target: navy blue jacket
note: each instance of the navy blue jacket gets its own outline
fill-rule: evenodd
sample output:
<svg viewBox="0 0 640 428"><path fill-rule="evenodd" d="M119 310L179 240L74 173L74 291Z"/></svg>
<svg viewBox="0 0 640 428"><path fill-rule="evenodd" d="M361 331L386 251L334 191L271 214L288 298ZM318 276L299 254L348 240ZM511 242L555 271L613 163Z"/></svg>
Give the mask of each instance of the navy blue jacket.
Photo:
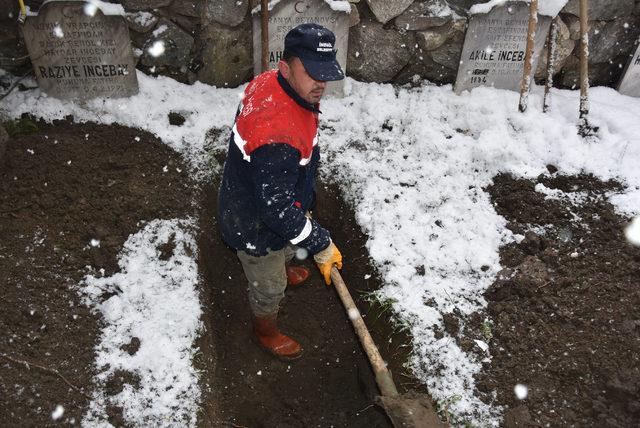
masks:
<svg viewBox="0 0 640 428"><path fill-rule="evenodd" d="M313 254L326 248L330 241L329 233L314 220L304 216L315 204L315 178L320 158L319 148L317 144L317 123L318 107L308 103L300 97L279 73L272 71L258 76L247 86L230 139L228 152L218 196L218 224L224 240L230 246L254 256L265 256L268 250L280 250L290 243L306 249Z"/></svg>

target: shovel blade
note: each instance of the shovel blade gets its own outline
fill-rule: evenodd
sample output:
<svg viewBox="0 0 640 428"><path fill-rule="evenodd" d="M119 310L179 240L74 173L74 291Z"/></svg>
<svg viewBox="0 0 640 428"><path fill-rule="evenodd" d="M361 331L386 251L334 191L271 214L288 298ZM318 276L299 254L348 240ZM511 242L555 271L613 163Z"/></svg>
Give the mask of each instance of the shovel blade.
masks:
<svg viewBox="0 0 640 428"><path fill-rule="evenodd" d="M427 395L409 392L398 396L380 396L376 397L376 403L383 408L396 428L443 428L447 426L438 417L431 404L431 400Z"/></svg>

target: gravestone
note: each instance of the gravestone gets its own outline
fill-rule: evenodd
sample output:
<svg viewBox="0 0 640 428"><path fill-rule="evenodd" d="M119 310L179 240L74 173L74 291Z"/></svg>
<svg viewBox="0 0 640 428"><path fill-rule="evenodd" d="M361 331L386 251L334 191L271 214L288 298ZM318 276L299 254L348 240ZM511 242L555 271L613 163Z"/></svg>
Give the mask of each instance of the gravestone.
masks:
<svg viewBox="0 0 640 428"><path fill-rule="evenodd" d="M118 12L119 5L104 3L99 7L93 3L70 0L45 2L36 16L28 16L23 28L23 34L40 88L49 95L61 99L85 100L97 97L126 97L138 93L138 84L127 24L123 16L112 14ZM106 14L99 8L103 7Z"/></svg>
<svg viewBox="0 0 640 428"><path fill-rule="evenodd" d="M302 23L314 23L324 26L333 32L336 37L335 47L338 61L342 69L346 73L348 38L350 16L348 12L333 9L323 0L284 0L269 2L269 69L275 69L282 56L284 45L284 39L289 30ZM261 23L260 6L252 11L253 19L254 76L261 73L262 50L261 37ZM343 81L329 82L325 94L337 96L343 96ZM344 2L346 10L350 11L349 2Z"/></svg>
<svg viewBox="0 0 640 428"><path fill-rule="evenodd" d="M507 2L505 5L493 8L489 13L471 15L460 60L454 91L458 93L480 86L490 86L501 89L519 91L522 79L527 38L529 17L529 5L525 2ZM532 70L536 69L537 60L544 46L552 17L538 14L538 20L534 48Z"/></svg>
<svg viewBox="0 0 640 428"><path fill-rule="evenodd" d="M618 91L623 94L635 97L640 97L640 44L637 48L635 53L628 65L618 86Z"/></svg>

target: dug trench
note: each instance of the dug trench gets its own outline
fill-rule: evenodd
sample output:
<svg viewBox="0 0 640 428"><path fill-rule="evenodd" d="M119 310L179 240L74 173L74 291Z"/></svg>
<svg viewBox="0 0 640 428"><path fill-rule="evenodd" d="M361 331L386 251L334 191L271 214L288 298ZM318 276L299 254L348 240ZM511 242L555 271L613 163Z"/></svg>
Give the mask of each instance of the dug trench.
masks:
<svg viewBox="0 0 640 428"><path fill-rule="evenodd" d="M372 403L377 391L371 370L334 290L325 286L313 265L306 261L313 274L307 284L288 291L280 320L283 330L300 340L306 349L303 359L286 364L274 359L252 343L244 277L235 254L220 241L215 223L216 183L202 185L192 181L180 156L148 132L116 125L78 124L71 118L49 124L28 117L7 124L11 134L0 171L0 279L4 296L0 303L0 327L5 333L0 338L0 426L52 426L58 424L80 424L86 413L96 374L95 351L103 321L82 303L78 287L87 273L104 269L104 276L118 272L118 255L126 239L148 221L200 214L199 261L204 327L194 363L201 374L203 397L198 426L294 427L299 426L348 426L389 427L389 419ZM365 297L380 286L379 276L369 262L364 237L336 186L319 186L317 218L330 229L345 258L343 274L401 390L420 388L402 366L408 355L409 338L392 325L386 308L377 306ZM137 388L136 374L123 372L109 378L103 387L107 395L119 393L127 385ZM107 410L108 421L115 426L128 426L121 409L112 405ZM133 339L122 350L134 355L141 341ZM158 247L159 258L172 252L170 242ZM65 412L56 422L50 417L59 403Z"/></svg>
<svg viewBox="0 0 640 428"><path fill-rule="evenodd" d="M254 344L251 337L251 321L246 292L248 286L234 251L224 245L217 231L215 215L217 187L215 182L205 187L201 216L200 266L204 266L206 296L205 300L206 322L211 328L200 340L200 348L208 349L209 361L199 361L201 365L213 367L203 385L206 394L201 425L212 426L219 424L234 427L390 427L391 423L384 412L374 404L374 397L379 394L367 359L335 290L326 286L314 265L309 260L295 261L309 268L312 274L305 284L286 291L279 318L280 329L303 343L304 354L301 359L290 362L279 361ZM367 238L356 223L353 210L345 201L337 185L319 184L317 191L317 207L313 214L317 220L331 231L332 238L342 252L344 263L342 274L382 354L386 358L399 390L427 392L403 367L409 355L410 336L393 324L389 310L367 297L382 284L372 264L365 246ZM219 162L223 162L223 156L217 156Z"/></svg>

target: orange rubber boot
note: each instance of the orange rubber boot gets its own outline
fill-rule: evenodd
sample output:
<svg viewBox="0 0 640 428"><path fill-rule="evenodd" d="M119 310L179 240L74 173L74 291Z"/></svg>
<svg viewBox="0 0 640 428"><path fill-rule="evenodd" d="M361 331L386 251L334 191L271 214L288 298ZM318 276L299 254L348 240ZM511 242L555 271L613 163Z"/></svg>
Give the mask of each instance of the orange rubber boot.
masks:
<svg viewBox="0 0 640 428"><path fill-rule="evenodd" d="M278 330L277 323L277 314L262 316L254 316L253 321L253 328L254 334L260 345L266 350L278 358L284 360L293 360L299 358L302 354L302 348L300 344L291 338L283 334Z"/></svg>
<svg viewBox="0 0 640 428"><path fill-rule="evenodd" d="M292 265L291 266L287 265L286 268L287 284L291 286L296 286L301 284L310 276L310 272L308 268L302 266L298 266Z"/></svg>

